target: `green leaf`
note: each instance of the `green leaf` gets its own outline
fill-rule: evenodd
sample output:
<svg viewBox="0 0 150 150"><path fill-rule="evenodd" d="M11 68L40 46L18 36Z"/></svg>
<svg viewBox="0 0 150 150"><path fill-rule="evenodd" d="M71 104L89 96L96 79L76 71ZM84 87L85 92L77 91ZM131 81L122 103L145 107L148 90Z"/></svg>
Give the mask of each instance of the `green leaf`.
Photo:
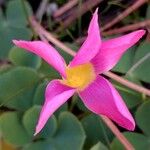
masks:
<svg viewBox="0 0 150 150"><path fill-rule="evenodd" d="M33 99L33 103L37 105L43 105L45 100L45 90L48 83L47 82L47 81L42 82L44 83L39 84L35 91L34 98ZM64 104L60 107L60 108L56 110L54 114L55 114L56 117L58 117L61 112L69 110L68 109L68 104L66 103Z"/></svg>
<svg viewBox="0 0 150 150"><path fill-rule="evenodd" d="M23 1L25 2L23 2L19 0L11 0L13 1L9 1L7 6L6 9L7 7L6 13L7 19L10 23L12 26L23 27L21 26L26 26L28 22L26 14L27 15L26 13L28 13L29 16L33 15L32 14L32 10L29 4L26 0ZM25 9L27 9L27 12L25 12Z"/></svg>
<svg viewBox="0 0 150 150"><path fill-rule="evenodd" d="M131 108L129 109L133 108L138 105L142 103L143 102L142 99L142 95L128 88L123 86L123 85L116 83L114 84L113 84L119 92L126 104L127 104L128 108Z"/></svg>
<svg viewBox="0 0 150 150"><path fill-rule="evenodd" d="M21 123L21 115L15 112L7 112L9 113L5 113L0 116L0 126L2 133L4 139L9 143L11 143L11 144L20 146L25 144L29 142L31 140L24 128L22 124Z"/></svg>
<svg viewBox="0 0 150 150"><path fill-rule="evenodd" d="M146 19L150 19L150 4L149 4L146 11Z"/></svg>
<svg viewBox="0 0 150 150"><path fill-rule="evenodd" d="M68 111L68 103L66 101L66 103L60 106L54 113L54 115L58 118L61 113L65 111Z"/></svg>
<svg viewBox="0 0 150 150"><path fill-rule="evenodd" d="M25 150L58 150L56 149L55 149L53 145L51 145L53 144L45 141L37 141L39 142L35 142L27 145L22 149Z"/></svg>
<svg viewBox="0 0 150 150"><path fill-rule="evenodd" d="M108 149L103 143L99 142L93 146L90 150L108 150Z"/></svg>
<svg viewBox="0 0 150 150"><path fill-rule="evenodd" d="M27 52L24 50L20 48L14 47L13 47L10 52L9 54L9 58L13 64L14 64L18 66L24 66L33 68L37 68L36 69L40 67L41 63L41 58L40 58L37 56L31 53Z"/></svg>
<svg viewBox="0 0 150 150"><path fill-rule="evenodd" d="M150 118L149 120L150 112L150 101L148 101L144 103L137 109L136 116L136 121L141 130L147 135L150 136Z"/></svg>
<svg viewBox="0 0 150 150"><path fill-rule="evenodd" d="M34 70L27 68L21 67L17 67L19 68L12 69L8 72L4 73L1 75L0 76L0 86L0 101L1 105L7 106L8 107L17 109L22 110L24 110L30 107L32 104L34 90L38 83L40 79L39 79L38 75Z"/></svg>
<svg viewBox="0 0 150 150"><path fill-rule="evenodd" d="M39 84L39 85L36 89L33 100L33 103L37 105L43 105L45 100L45 90L48 83L47 82L47 81L42 82L44 83ZM56 117L58 117L60 113L68 110L68 106L67 101L66 103L61 106L61 107L56 110L54 114L55 114Z"/></svg>
<svg viewBox="0 0 150 150"><path fill-rule="evenodd" d="M113 136L111 131L108 128L102 121L99 116L92 114L91 115L84 117L81 121L85 130L87 137L85 144L85 149L88 149L93 145L100 141L106 144L109 144L112 139Z"/></svg>
<svg viewBox="0 0 150 150"><path fill-rule="evenodd" d="M5 19L3 17L2 8L0 8L0 20L1 20Z"/></svg>
<svg viewBox="0 0 150 150"><path fill-rule="evenodd" d="M36 106L36 105L30 108L30 109L26 111L23 117L23 124L28 133L32 138L35 131L36 125L39 118L39 115L41 110L41 106ZM36 136L39 138L47 138L52 136L52 134L53 136L57 128L57 124L56 119L54 116L51 116L47 123L40 133Z"/></svg>
<svg viewBox="0 0 150 150"><path fill-rule="evenodd" d="M11 0L13 1L9 1L7 7L6 5L7 10L6 11L6 17L7 15L6 19L2 13L1 12L0 30L0 42L1 40L0 49L0 58L4 58L7 57L9 51L12 46L12 40L15 39L22 39L29 40L31 37L31 31L26 27L27 25L27 18L25 17L25 13L23 9L22 2L23 1L17 0ZM27 9L30 10L29 5L25 4L27 5ZM25 3L27 3L26 0Z"/></svg>
<svg viewBox="0 0 150 150"><path fill-rule="evenodd" d="M65 150L81 150L83 146L85 138L84 130L83 129L81 124L76 117L72 114L68 112L64 112L60 114L58 121L58 126L57 130L54 134L53 129L53 128L50 129L45 131L46 133L53 132L50 136L46 136L49 137L46 143L44 142L46 146L44 146L43 142L38 142L32 143L25 147L24 150L28 150L32 149L33 150L36 148L38 148L38 146L44 149L51 148L48 146L50 146L56 150L58 149ZM33 123L37 118L37 116L35 120L35 116L37 115L38 112L35 112L39 110L38 106L34 106L26 112L24 118L23 117L23 122L25 126L26 129L30 131L31 129L30 130L31 127L33 131ZM40 138L41 137L40 134L36 136ZM49 124L48 122L46 126ZM44 131L46 127L45 127L43 131ZM52 137L52 135L53 133L54 135ZM32 115L35 114L37 114L36 115ZM35 127L35 122L34 125ZM31 132L33 133L32 130Z"/></svg>
<svg viewBox="0 0 150 150"><path fill-rule="evenodd" d="M78 119L72 114L68 112L64 112L60 114L59 119L58 126L59 124L58 129L54 137L53 138L53 142L55 143L56 149L67 150L81 150L83 146L85 138L85 134L82 126Z"/></svg>
<svg viewBox="0 0 150 150"><path fill-rule="evenodd" d="M82 101L79 96L75 95L74 97L77 102L77 105L79 109L85 112L89 112L89 110L87 109Z"/></svg>
<svg viewBox="0 0 150 150"><path fill-rule="evenodd" d="M148 149L150 146L149 139L145 136L141 134L137 133L125 132L127 133L123 133L124 136L125 134L125 136L133 145L135 149L136 150L148 150ZM115 138L111 144L111 150L125 150L123 145L119 142L117 138Z"/></svg>
<svg viewBox="0 0 150 150"><path fill-rule="evenodd" d="M44 77L49 79L50 80L54 79L61 78L59 74L56 70L51 67L53 66L51 66L44 61L42 61L42 64L38 70L39 73Z"/></svg>
<svg viewBox="0 0 150 150"><path fill-rule="evenodd" d="M135 52L135 47L131 48L122 56L122 57L117 64L112 70L118 72L122 73L126 73L131 67L133 63L133 60Z"/></svg>
<svg viewBox="0 0 150 150"><path fill-rule="evenodd" d="M21 28L14 27L10 27L12 26L7 23L8 22L3 21L1 22L0 20L0 42L1 40L0 49L0 58L3 58L7 57L9 51L12 46L12 40L15 39L20 39L29 40L31 36L31 34L30 30L25 27L19 27Z"/></svg>
<svg viewBox="0 0 150 150"><path fill-rule="evenodd" d="M33 99L33 104L39 105L43 105L44 103L45 95L45 91L47 84L47 83L45 80L43 83L39 84L35 91L35 93Z"/></svg>
<svg viewBox="0 0 150 150"><path fill-rule="evenodd" d="M127 91L129 92L122 91L120 88L119 92L126 104L127 104L128 108L131 108L129 109L133 108L141 103L142 103L142 97L140 96L138 96L140 95L135 92L131 90Z"/></svg>
<svg viewBox="0 0 150 150"><path fill-rule="evenodd" d="M136 77L141 80L149 83L150 81L150 70L149 72L150 66L149 68L150 60L150 50L149 52L150 47L150 43L144 42L138 47L138 48L135 55L134 60L134 65L132 67L132 71L131 68L130 68L129 72L130 70L130 74L128 71L128 74L132 75L132 74Z"/></svg>

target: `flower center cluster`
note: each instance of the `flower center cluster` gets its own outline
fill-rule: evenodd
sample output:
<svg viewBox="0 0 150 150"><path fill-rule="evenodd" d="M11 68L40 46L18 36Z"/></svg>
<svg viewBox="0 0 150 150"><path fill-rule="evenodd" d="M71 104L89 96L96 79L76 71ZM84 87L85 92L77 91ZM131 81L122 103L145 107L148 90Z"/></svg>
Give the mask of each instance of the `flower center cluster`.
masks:
<svg viewBox="0 0 150 150"><path fill-rule="evenodd" d="M96 76L94 70L94 69L91 63L87 63L85 64L80 65L73 67L67 67L66 70L66 79L63 80L63 83L69 86L74 88L78 88L78 90L82 90L86 87L94 80Z"/></svg>

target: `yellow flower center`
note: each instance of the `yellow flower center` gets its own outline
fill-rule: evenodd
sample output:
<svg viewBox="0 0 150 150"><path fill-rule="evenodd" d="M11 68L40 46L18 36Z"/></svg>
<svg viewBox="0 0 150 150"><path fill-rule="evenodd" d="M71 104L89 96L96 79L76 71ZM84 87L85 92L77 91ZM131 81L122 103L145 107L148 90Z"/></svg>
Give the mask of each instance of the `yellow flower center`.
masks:
<svg viewBox="0 0 150 150"><path fill-rule="evenodd" d="M91 63L87 63L85 64L80 65L73 67L67 67L66 70L66 79L63 79L62 83L69 86L74 88L78 88L78 90L82 90L86 87L94 80L96 76L94 70L94 69Z"/></svg>

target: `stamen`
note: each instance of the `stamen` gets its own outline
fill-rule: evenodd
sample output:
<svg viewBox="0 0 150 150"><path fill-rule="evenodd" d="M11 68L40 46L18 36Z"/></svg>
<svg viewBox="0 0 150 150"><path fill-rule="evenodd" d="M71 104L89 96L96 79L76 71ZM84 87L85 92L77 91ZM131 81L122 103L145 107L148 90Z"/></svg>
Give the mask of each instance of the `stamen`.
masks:
<svg viewBox="0 0 150 150"><path fill-rule="evenodd" d="M78 90L82 90L86 87L94 80L96 76L94 70L94 69L91 63L88 63L80 65L73 67L67 67L66 70L66 77L67 75L66 79L65 79L61 82L66 85L70 86L74 88L78 88Z"/></svg>

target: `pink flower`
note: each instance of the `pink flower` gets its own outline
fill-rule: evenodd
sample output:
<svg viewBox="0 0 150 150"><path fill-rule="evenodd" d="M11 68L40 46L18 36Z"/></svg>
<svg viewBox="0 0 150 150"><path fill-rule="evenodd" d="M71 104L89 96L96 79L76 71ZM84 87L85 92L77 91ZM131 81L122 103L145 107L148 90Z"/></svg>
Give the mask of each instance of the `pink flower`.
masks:
<svg viewBox="0 0 150 150"><path fill-rule="evenodd" d="M48 63L54 67L62 76L62 79L58 79L51 81L48 85L46 89L45 96L45 102L42 108L36 129L35 135L41 131L44 126L51 115L62 105L76 92L77 92L87 108L98 115L102 114L108 117L117 123L121 126L129 130L134 130L135 126L134 120L121 97L112 84L106 79L99 74L107 71L114 67L121 57L125 51L136 43L145 34L145 30L139 30L123 36L105 41L101 41L100 33L99 29L98 20L97 9L94 14L89 26L88 32L88 36L76 55L71 62L67 66L64 60L54 48L50 45L41 41L35 41L31 42L19 40L13 40L14 44L19 47L26 49L31 52L41 57Z"/></svg>

